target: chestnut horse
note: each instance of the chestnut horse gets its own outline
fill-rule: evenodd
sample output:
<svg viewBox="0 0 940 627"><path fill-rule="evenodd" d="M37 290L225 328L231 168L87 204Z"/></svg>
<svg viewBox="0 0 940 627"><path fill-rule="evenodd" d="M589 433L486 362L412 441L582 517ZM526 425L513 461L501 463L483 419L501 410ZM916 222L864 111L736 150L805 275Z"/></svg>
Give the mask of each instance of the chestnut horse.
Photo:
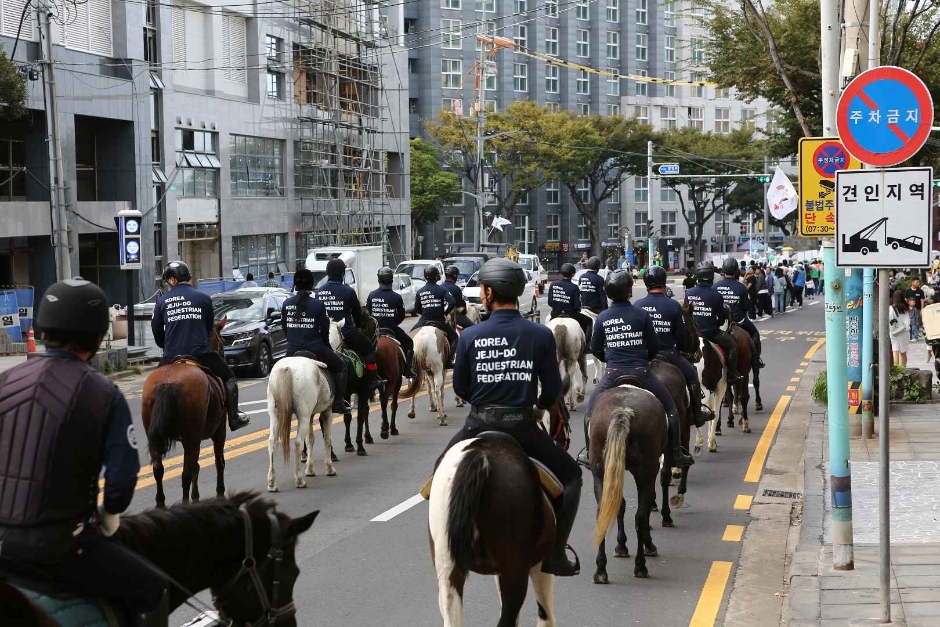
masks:
<svg viewBox="0 0 940 627"><path fill-rule="evenodd" d="M398 343L390 337L381 334L378 339L377 356L377 364L380 375L385 380L385 384L380 391L380 402L382 410L382 420L380 436L383 439L388 439L390 434L394 436L400 435L396 425L396 417L398 406L398 400L402 385L402 375L406 366L403 352ZM391 402L391 421L388 417L388 407Z"/></svg>
<svg viewBox="0 0 940 627"><path fill-rule="evenodd" d="M198 483L200 447L203 440L212 439L217 473L216 496L224 496L224 447L227 430L224 392L221 381L205 372L195 361L181 360L157 368L147 378L142 395L142 423L147 436L156 489L156 507L165 508L165 496L163 488L164 467L163 459L175 442L181 442L184 452L182 473L183 503L189 502L191 488L193 501L199 501ZM210 342L214 350L220 353L224 350L220 332L226 322L224 318L216 322L210 335Z"/></svg>
<svg viewBox="0 0 940 627"><path fill-rule="evenodd" d="M759 370L756 366L756 360L752 359L754 346L748 332L733 323L729 331L736 341L738 351L737 370L743 378L729 390L727 383L727 374L724 355L719 355L716 345L706 346L703 351L704 359L704 368L702 374L702 385L711 392L709 401L709 405L715 413L715 418L709 426L708 445L709 452L717 452L717 442L714 436L721 435L720 411L727 392L732 396L727 425L733 428L735 411L740 411L741 416L739 422L744 433L750 433L747 405L750 399L749 384L750 375L753 371L757 410L763 409L759 389ZM696 449L701 445L701 432L697 438Z"/></svg>

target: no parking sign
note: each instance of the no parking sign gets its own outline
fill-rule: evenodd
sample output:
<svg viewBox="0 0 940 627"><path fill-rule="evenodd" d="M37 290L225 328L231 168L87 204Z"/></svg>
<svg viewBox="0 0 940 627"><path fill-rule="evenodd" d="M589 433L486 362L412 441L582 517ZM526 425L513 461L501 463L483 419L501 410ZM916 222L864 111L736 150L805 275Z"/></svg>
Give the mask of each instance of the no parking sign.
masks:
<svg viewBox="0 0 940 627"><path fill-rule="evenodd" d="M850 155L838 138L801 138L799 142L799 231L801 235L813 237L831 237L835 231L835 176L838 171L861 169L862 164Z"/></svg>

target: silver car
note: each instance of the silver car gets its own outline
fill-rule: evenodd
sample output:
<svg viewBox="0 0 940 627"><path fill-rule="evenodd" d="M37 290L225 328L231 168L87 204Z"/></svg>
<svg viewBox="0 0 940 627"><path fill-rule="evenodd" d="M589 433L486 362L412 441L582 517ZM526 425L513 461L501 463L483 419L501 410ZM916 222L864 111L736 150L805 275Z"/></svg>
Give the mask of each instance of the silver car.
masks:
<svg viewBox="0 0 940 627"><path fill-rule="evenodd" d="M407 314L412 315L414 314L416 294L416 287L410 276L406 274L399 273L394 275L393 282L393 290L402 297L404 308Z"/></svg>
<svg viewBox="0 0 940 627"><path fill-rule="evenodd" d="M538 303L535 294L535 287L537 278L532 272L525 270L527 282L522 295L518 299L520 313L524 316L535 314L538 310ZM480 288L478 281L478 271L471 276L463 290L464 299L469 303L481 305Z"/></svg>

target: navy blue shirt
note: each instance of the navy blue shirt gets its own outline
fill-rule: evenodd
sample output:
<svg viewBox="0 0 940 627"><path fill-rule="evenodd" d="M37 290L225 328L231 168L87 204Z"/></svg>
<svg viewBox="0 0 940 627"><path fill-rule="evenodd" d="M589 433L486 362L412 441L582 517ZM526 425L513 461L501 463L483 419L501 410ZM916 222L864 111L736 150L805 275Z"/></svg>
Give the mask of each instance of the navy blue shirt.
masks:
<svg viewBox="0 0 940 627"><path fill-rule="evenodd" d="M650 314L657 337L661 349L673 349L680 343L684 345L687 333L684 323L681 305L667 296L663 293L649 293L646 297L637 301L634 306L645 310Z"/></svg>
<svg viewBox="0 0 940 627"><path fill-rule="evenodd" d="M551 282L548 292L548 304L551 308L553 317L565 313L569 314L580 312L582 307L579 288L569 279L562 279Z"/></svg>
<svg viewBox="0 0 940 627"><path fill-rule="evenodd" d="M329 341L330 320L323 302L310 295L307 296L302 310L298 311L298 305L301 294L295 294L286 300L282 307L281 314L281 320L284 325L286 338L288 345L287 356L291 356L300 350L316 352L330 346Z"/></svg>
<svg viewBox="0 0 940 627"><path fill-rule="evenodd" d="M405 311L402 297L388 285L383 285L370 293L367 299L366 307L370 314L377 322L380 327L398 326L405 318Z"/></svg>
<svg viewBox="0 0 940 627"><path fill-rule="evenodd" d="M732 278L723 278L714 284L713 289L721 295L725 304L731 308L733 319L737 322L741 322L746 319L750 306L750 299L747 287L736 279Z"/></svg>
<svg viewBox="0 0 940 627"><path fill-rule="evenodd" d="M357 327L361 325L362 318L361 305L355 291L350 287L344 284L342 280L329 280L325 285L317 290L315 295L318 300L322 301L330 318L338 322L343 322L344 328Z"/></svg>
<svg viewBox="0 0 940 627"><path fill-rule="evenodd" d="M726 320L723 297L711 287L697 286L685 292L685 301L690 307L692 316L697 325L700 332L709 336L713 335L719 331L721 326Z"/></svg>
<svg viewBox="0 0 940 627"><path fill-rule="evenodd" d="M151 324L152 332L156 344L163 349L165 359L182 355L201 356L212 352L210 341L211 330L214 323L213 308L210 296L193 288L191 285L179 283L168 292L162 295L157 299Z"/></svg>
<svg viewBox="0 0 940 627"><path fill-rule="evenodd" d="M577 283L581 293L581 304L585 307L598 312L607 309L608 303L604 287L604 280L595 272L590 270L582 274Z"/></svg>
<svg viewBox="0 0 940 627"><path fill-rule="evenodd" d="M428 282L416 293L415 313L421 315L424 320L444 322L446 314L450 312L456 305L454 298L450 291L444 286Z"/></svg>
<svg viewBox="0 0 940 627"><path fill-rule="evenodd" d="M453 281L448 279L443 283L443 287L448 290L454 299L456 308L462 308L466 309L466 305L461 288Z"/></svg>
<svg viewBox="0 0 940 627"><path fill-rule="evenodd" d="M614 301L613 305L600 314L595 323L591 345L591 353L610 368L626 368L647 367L649 361L655 357L659 350L659 343L650 314L627 301Z"/></svg>
<svg viewBox="0 0 940 627"><path fill-rule="evenodd" d="M474 405L501 405L513 407L549 407L555 402L562 385L556 353L556 345L552 331L545 326L523 319L516 309L501 309L492 312L487 320L464 330L457 348L453 379L453 387L456 394ZM538 394L539 382L542 392Z"/></svg>

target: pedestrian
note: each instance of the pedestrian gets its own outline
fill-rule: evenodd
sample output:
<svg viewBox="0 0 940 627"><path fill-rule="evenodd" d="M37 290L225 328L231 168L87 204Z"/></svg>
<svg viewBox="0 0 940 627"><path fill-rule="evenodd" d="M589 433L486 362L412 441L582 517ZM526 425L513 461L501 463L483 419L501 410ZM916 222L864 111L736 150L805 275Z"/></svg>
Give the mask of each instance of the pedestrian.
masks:
<svg viewBox="0 0 940 627"><path fill-rule="evenodd" d="M924 291L921 286L921 282L919 277L915 276L912 280L910 288L904 291L904 300L914 300L914 306L911 313L911 328L912 332L911 339L915 340L919 339L920 316L926 296Z"/></svg>
<svg viewBox="0 0 940 627"><path fill-rule="evenodd" d="M803 295L806 278L806 274L802 264L801 264L796 267L794 274L792 292L798 305L798 309L802 309L803 299Z"/></svg>
<svg viewBox="0 0 940 627"><path fill-rule="evenodd" d="M784 313L786 309L786 301L789 291L787 287L787 278L785 273L783 267L778 267L775 272L774 285L774 294L776 305L775 311L778 313Z"/></svg>
<svg viewBox="0 0 940 627"><path fill-rule="evenodd" d="M825 267L821 259L817 261L819 280L817 286L817 294L821 296L824 295L824 288L825 282L824 271Z"/></svg>
<svg viewBox="0 0 940 627"><path fill-rule="evenodd" d="M900 291L896 291L893 296L889 310L889 319L890 339L894 363L905 366L907 362L907 355L910 339L910 331L912 327L910 321L910 310L908 305Z"/></svg>
<svg viewBox="0 0 940 627"><path fill-rule="evenodd" d="M280 287L280 283L276 280L273 272L269 272L267 280L263 283L262 287Z"/></svg>
<svg viewBox="0 0 940 627"><path fill-rule="evenodd" d="M583 252L581 257L576 264L578 268L578 269L582 269L586 268L586 265L588 260L588 256L587 252Z"/></svg>
<svg viewBox="0 0 940 627"><path fill-rule="evenodd" d="M744 280L747 290L749 298L748 317L752 320L757 319L757 281L755 269L752 265L748 269Z"/></svg>
<svg viewBox="0 0 940 627"><path fill-rule="evenodd" d="M907 298L906 300L910 313L910 339L915 341L920 339L919 330L921 325L920 318L920 313L916 306L916 302L914 298Z"/></svg>
<svg viewBox="0 0 940 627"><path fill-rule="evenodd" d="M765 308L765 301L768 293L765 274L763 268L758 266L754 274L755 280L755 288L756 294L755 299L755 307L758 320L762 320L770 313Z"/></svg>
<svg viewBox="0 0 940 627"><path fill-rule="evenodd" d="M617 265L618 269L628 269L627 262L624 251L621 251L618 261Z"/></svg>
<svg viewBox="0 0 940 627"><path fill-rule="evenodd" d="M763 295L764 307L764 311L771 319L774 314L774 306L776 281L772 268L769 266L764 269L765 275L765 285L767 292Z"/></svg>
<svg viewBox="0 0 940 627"><path fill-rule="evenodd" d="M241 287L244 288L259 287L258 283L254 279L253 273L248 273L246 276L246 280Z"/></svg>

